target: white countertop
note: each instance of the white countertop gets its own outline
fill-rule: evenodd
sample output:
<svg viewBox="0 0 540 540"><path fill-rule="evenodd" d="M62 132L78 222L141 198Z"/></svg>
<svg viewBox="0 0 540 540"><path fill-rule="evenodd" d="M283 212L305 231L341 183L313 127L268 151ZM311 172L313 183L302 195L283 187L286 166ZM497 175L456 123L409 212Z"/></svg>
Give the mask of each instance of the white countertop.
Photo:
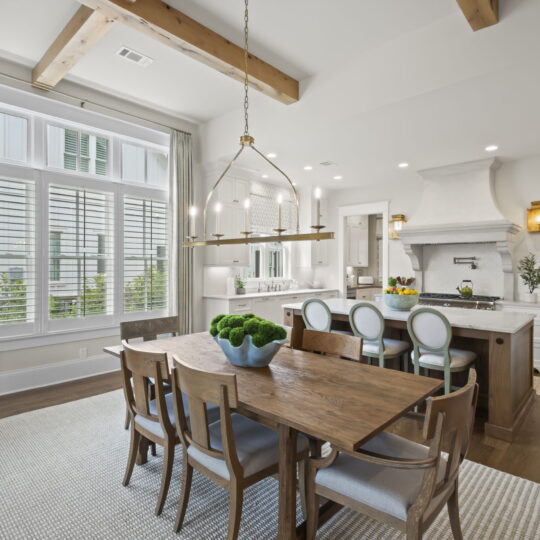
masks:
<svg viewBox="0 0 540 540"><path fill-rule="evenodd" d="M465 328L504 333L515 333L533 320L535 316L527 313L503 311L476 310L452 307L448 308L435 308L447 317L452 327ZM338 298L324 300L332 313L348 315L352 306L356 304L357 300ZM382 302L369 302L376 306L382 313L385 319L391 320L406 321L409 315L407 311L394 311L390 309ZM288 303L283 306L284 308L301 309L302 303ZM414 310L424 306L415 306Z"/></svg>
<svg viewBox="0 0 540 540"><path fill-rule="evenodd" d="M298 289L296 290L291 289L287 290L264 292L257 292L240 295L226 295L228 294L221 295L217 294L213 295L204 295L203 298L220 299L225 300L240 299L265 297L284 296L294 296L298 294L307 294L327 292L337 292L337 289Z"/></svg>

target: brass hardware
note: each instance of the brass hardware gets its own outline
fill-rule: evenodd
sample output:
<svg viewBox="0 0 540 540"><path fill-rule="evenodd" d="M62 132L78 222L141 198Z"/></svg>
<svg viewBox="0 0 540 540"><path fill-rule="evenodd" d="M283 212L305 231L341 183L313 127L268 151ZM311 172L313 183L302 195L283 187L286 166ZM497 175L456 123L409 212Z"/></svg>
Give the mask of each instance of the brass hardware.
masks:
<svg viewBox="0 0 540 540"><path fill-rule="evenodd" d="M527 226L528 232L540 232L540 201L534 201L530 203L532 207L527 209Z"/></svg>
<svg viewBox="0 0 540 540"><path fill-rule="evenodd" d="M294 234L284 235L276 235L259 237L243 238L222 238L224 235L213 235L220 237L215 240L203 240L191 242L184 242L183 247L215 246L224 245L246 244L278 242L299 241L314 241L334 239L334 232L319 232L317 233Z"/></svg>

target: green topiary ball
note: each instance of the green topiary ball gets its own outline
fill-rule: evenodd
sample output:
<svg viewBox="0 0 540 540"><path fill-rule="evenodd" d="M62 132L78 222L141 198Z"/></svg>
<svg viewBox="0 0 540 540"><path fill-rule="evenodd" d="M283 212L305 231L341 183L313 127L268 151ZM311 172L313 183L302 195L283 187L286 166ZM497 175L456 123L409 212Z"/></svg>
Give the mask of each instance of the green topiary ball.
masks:
<svg viewBox="0 0 540 540"><path fill-rule="evenodd" d="M222 339L229 339L231 328L227 327L226 327L219 331L219 337Z"/></svg>
<svg viewBox="0 0 540 540"><path fill-rule="evenodd" d="M274 334L272 340L281 340L286 339L287 335L286 329L280 326L276 325L274 330Z"/></svg>
<svg viewBox="0 0 540 540"><path fill-rule="evenodd" d="M238 347L243 343L245 335L244 330L243 328L237 327L231 329L229 335L229 340L232 346L234 347Z"/></svg>
<svg viewBox="0 0 540 540"><path fill-rule="evenodd" d="M217 324L212 324L209 331L212 336L215 337L219 332L217 328Z"/></svg>
<svg viewBox="0 0 540 540"><path fill-rule="evenodd" d="M227 315L222 314L215 316L211 321L211 326L214 325L216 325Z"/></svg>
<svg viewBox="0 0 540 540"><path fill-rule="evenodd" d="M261 333L258 332L252 336L252 342L254 346L259 348L265 345L269 342Z"/></svg>
<svg viewBox="0 0 540 540"><path fill-rule="evenodd" d="M243 327L245 321L243 316L239 315L230 315L229 318L228 326L232 328Z"/></svg>
<svg viewBox="0 0 540 540"><path fill-rule="evenodd" d="M258 331L260 323L260 319L254 317L249 319L244 323L244 330L246 334L253 335Z"/></svg>
<svg viewBox="0 0 540 540"><path fill-rule="evenodd" d="M220 332L223 328L231 326L229 324L230 315L227 315L222 318L221 318L217 324L217 328Z"/></svg>
<svg viewBox="0 0 540 540"><path fill-rule="evenodd" d="M244 314L242 317L247 320L255 317L256 316L252 313L246 313L248 314Z"/></svg>
<svg viewBox="0 0 540 540"><path fill-rule="evenodd" d="M267 340L267 342L271 341L272 337L274 335L275 327L277 326L273 323L269 321L261 321L259 325L258 333L259 333L264 336Z"/></svg>

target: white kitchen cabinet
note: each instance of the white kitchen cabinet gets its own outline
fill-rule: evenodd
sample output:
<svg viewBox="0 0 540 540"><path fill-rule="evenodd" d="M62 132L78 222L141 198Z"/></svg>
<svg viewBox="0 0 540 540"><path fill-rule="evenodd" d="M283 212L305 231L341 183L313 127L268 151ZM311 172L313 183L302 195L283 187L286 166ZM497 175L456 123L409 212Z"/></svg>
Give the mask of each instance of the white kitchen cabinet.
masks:
<svg viewBox="0 0 540 540"><path fill-rule="evenodd" d="M356 299L364 301L375 301L375 295L381 291L380 287L366 287L364 288L360 288L356 289Z"/></svg>
<svg viewBox="0 0 540 540"><path fill-rule="evenodd" d="M338 290L329 290L309 292L305 290L301 292L288 291L280 294L270 293L262 293L256 296L249 295L247 298L238 297L230 298L204 298L205 320L205 327L209 328L210 322L212 318L219 314L240 314L253 313L258 316L271 321L277 324L283 324L283 310L282 305L290 303L300 303L309 298L318 298L323 299L334 298L338 296Z"/></svg>
<svg viewBox="0 0 540 540"><path fill-rule="evenodd" d="M219 201L223 204L238 204L242 207L245 199L249 197L249 181L232 177L224 177L220 183L214 196L215 202Z"/></svg>
<svg viewBox="0 0 540 540"><path fill-rule="evenodd" d="M368 216L350 216L347 220L346 234L347 256L347 266L358 267L365 267L369 266L369 227Z"/></svg>

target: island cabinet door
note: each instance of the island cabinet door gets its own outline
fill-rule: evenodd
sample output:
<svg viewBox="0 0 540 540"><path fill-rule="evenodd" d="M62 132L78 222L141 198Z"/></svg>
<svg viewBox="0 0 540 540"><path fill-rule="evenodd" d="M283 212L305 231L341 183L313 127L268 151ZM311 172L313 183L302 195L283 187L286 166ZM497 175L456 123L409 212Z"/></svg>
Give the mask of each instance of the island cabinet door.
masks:
<svg viewBox="0 0 540 540"><path fill-rule="evenodd" d="M275 323L279 323L280 321L279 304L277 299L270 297L261 297L253 299L253 313L257 316Z"/></svg>

